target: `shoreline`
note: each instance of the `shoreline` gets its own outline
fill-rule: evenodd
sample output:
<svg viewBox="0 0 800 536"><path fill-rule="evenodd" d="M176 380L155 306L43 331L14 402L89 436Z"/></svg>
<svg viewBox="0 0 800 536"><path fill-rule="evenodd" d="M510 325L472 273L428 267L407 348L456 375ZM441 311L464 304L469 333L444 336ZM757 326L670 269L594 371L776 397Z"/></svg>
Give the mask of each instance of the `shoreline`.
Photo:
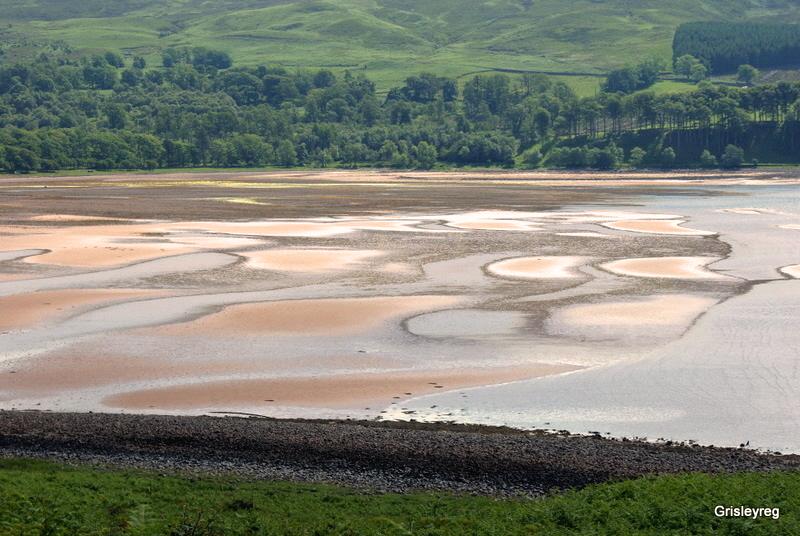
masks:
<svg viewBox="0 0 800 536"><path fill-rule="evenodd" d="M184 417L153 415L0 411L0 456L49 459L55 461L179 473L231 476L259 480L282 480L333 484L373 491L453 491L495 496L522 495L540 496L552 490L578 488L595 483L623 480L649 475L692 472L725 473L744 471L800 470L800 456L761 452L745 449L606 438L472 425L433 423L280 419L206 416Z"/></svg>
<svg viewBox="0 0 800 536"><path fill-rule="evenodd" d="M579 182L603 182L625 178L646 180L650 182L667 181L671 183L685 179L695 181L699 179L730 180L768 175L772 178L797 179L792 176L800 166L778 164L754 167L745 167L729 169L713 168L632 168L605 170L557 168L537 168L533 169L481 167L467 168L401 169L373 167L351 168L313 168L309 167L279 168L167 168L160 169L98 170L81 169L30 173L0 173L0 181L55 179L110 179L127 177L151 177L156 180L172 177L194 178L198 175L208 175L214 178L238 177L267 178L344 178L349 179L356 175L372 178L417 179L471 179L568 180ZM787 177L773 177L777 174L783 174Z"/></svg>

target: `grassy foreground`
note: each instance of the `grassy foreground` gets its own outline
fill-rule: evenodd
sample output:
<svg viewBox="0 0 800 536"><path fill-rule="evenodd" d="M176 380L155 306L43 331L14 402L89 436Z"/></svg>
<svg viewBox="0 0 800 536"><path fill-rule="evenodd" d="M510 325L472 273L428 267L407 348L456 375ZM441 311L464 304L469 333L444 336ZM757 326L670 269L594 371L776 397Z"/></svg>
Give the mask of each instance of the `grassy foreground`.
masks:
<svg viewBox="0 0 800 536"><path fill-rule="evenodd" d="M508 500L444 494L371 494L329 486L271 482L247 482L218 478L195 478L157 475L150 473L67 467L48 462L8 459L0 461L0 534L95 535L106 534L247 535L347 535L586 534L800 534L800 473L742 474L724 476L690 475L651 478L596 486L538 500ZM781 511L780 519L719 519L712 512L717 504L729 506L778 507Z"/></svg>

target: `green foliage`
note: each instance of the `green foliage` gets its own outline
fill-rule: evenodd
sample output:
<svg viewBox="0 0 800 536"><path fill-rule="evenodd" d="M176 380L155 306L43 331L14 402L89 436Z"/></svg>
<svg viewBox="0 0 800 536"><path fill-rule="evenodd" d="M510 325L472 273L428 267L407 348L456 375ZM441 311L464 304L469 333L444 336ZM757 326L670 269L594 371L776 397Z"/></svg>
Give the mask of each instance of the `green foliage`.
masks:
<svg viewBox="0 0 800 536"><path fill-rule="evenodd" d="M163 49L190 45L228 52L237 65L253 66L265 63L289 68L330 69L339 74L346 70L362 72L377 83L381 92L401 84L405 78L426 71L453 79L479 70L511 70L600 74L654 55L667 61L675 29L681 23L695 21L800 22L800 5L786 0L673 0L669 2L618 0L525 1L521 0L375 0L368 2L360 0L216 0L0 0L0 20L9 57L15 58L60 46L79 53L112 49L126 54L132 51L145 56L150 66L158 65ZM571 77L564 79L585 97L594 94L597 79Z"/></svg>
<svg viewBox="0 0 800 536"><path fill-rule="evenodd" d="M570 168L588 168L605 170L617 168L622 162L624 154L614 143L610 143L604 148L590 147L586 146L576 147L559 147L554 149L549 156L548 162L555 167Z"/></svg>
<svg viewBox="0 0 800 536"><path fill-rule="evenodd" d="M647 147L647 158L633 166L697 165L703 148L720 155L729 142L739 146L751 157L793 162L800 150L800 82L740 88L699 83L695 91L677 94L640 91L630 94L606 93L580 98L564 83L539 75L515 77L499 74L478 75L466 81L460 91L454 79L426 74L410 77L381 97L374 83L360 74L336 75L329 71L291 71L271 66L218 68L202 59L218 57L206 49L170 49L167 68L114 67L103 54L80 58L42 56L34 61L0 68L0 167L10 172L68 169L149 169L158 167L379 166L432 168L437 165L536 166L615 168L624 161L617 148ZM670 142L673 157L661 155L667 144L624 142L624 138L654 134L678 137ZM760 130L762 145L771 147L772 153L755 154L756 143L742 141ZM656 77L657 62L646 62L640 70Z"/></svg>
<svg viewBox="0 0 800 536"><path fill-rule="evenodd" d="M751 85L754 81L759 75L759 71L751 65L744 64L739 66L737 70L737 80L742 83L746 85Z"/></svg>
<svg viewBox="0 0 800 536"><path fill-rule="evenodd" d="M537 168L542 164L543 157L540 151L535 149L532 149L525 152L522 159L525 167L531 169Z"/></svg>
<svg viewBox="0 0 800 536"><path fill-rule="evenodd" d="M717 166L718 162L716 158L708 149L704 149L700 157L700 162L702 167L707 168L713 168Z"/></svg>
<svg viewBox="0 0 800 536"><path fill-rule="evenodd" d="M626 67L622 69L615 70L609 73L603 85L604 91L611 92L630 93L650 87L657 81L659 73L663 66L662 62L657 59L650 59L634 67Z"/></svg>
<svg viewBox="0 0 800 536"><path fill-rule="evenodd" d="M741 167L744 161L744 152L741 148L731 144L727 145L723 154L720 159L720 165L725 168L736 168Z"/></svg>
<svg viewBox="0 0 800 536"><path fill-rule="evenodd" d="M676 153L674 149L670 147L665 147L661 152L659 156L659 163L664 167L672 167L675 163L677 157Z"/></svg>
<svg viewBox="0 0 800 536"><path fill-rule="evenodd" d="M686 54L675 59L674 64L674 71L692 82L697 83L707 78L708 74L708 68L699 60L690 54Z"/></svg>
<svg viewBox="0 0 800 536"><path fill-rule="evenodd" d="M715 73L733 72L739 65L750 64L761 67L774 67L795 65L800 49L800 25L780 23L720 22L691 22L679 25L673 40L673 57L679 59L686 55L692 55L704 63Z"/></svg>
<svg viewBox="0 0 800 536"><path fill-rule="evenodd" d="M438 154L436 148L429 143L423 140L414 149L416 160L420 169L431 169L436 163Z"/></svg>
<svg viewBox="0 0 800 536"><path fill-rule="evenodd" d="M645 160L646 156L646 151L639 147L635 147L630 151L628 160L631 167L637 168L641 167Z"/></svg>
<svg viewBox="0 0 800 536"><path fill-rule="evenodd" d="M220 478L174 477L144 473L65 467L49 463L8 459L0 461L0 534L115 535L279 535L383 535L424 534L428 535L633 534L685 535L690 534L750 535L757 536L797 534L800 526L796 505L800 503L800 477L795 473L669 476L599 485L533 500L488 498L437 493L387 494L366 493L322 485L240 481ZM744 505L779 507L780 519L716 518L714 506Z"/></svg>
<svg viewBox="0 0 800 536"><path fill-rule="evenodd" d="M692 66L690 71L689 78L692 82L698 83L707 78L708 74L708 69L703 64L698 62Z"/></svg>

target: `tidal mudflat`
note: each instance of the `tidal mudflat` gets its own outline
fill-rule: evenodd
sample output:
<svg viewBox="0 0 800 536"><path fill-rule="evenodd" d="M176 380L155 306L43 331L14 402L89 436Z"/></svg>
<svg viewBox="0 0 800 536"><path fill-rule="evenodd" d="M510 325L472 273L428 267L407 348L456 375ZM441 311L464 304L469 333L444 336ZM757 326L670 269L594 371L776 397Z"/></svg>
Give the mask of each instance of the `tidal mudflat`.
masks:
<svg viewBox="0 0 800 536"><path fill-rule="evenodd" d="M670 174L278 172L252 173L0 178L0 408L181 414L246 413L279 417L343 417L467 422L682 440L800 452L800 383L797 320L800 316L800 178L789 172Z"/></svg>

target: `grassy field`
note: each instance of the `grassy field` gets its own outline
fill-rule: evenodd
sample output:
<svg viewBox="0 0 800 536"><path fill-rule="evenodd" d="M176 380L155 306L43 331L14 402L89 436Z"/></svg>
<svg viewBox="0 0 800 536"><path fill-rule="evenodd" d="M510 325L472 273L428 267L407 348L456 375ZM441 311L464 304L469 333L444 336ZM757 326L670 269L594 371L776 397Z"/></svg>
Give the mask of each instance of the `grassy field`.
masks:
<svg viewBox="0 0 800 536"><path fill-rule="evenodd" d="M206 46L229 51L238 64L277 64L289 67L322 67L363 71L383 87L395 84L409 74L427 70L453 77L486 69L516 69L577 73L597 73L653 55L670 59L672 34L680 22L703 20L767 20L800 21L800 6L789 0L676 0L670 3L653 0L478 0L474 1L450 0L225 0L214 2L199 0L84 0L0 0L0 26L8 58L29 46L16 46L15 41L37 39L66 42L77 50L118 49L128 54L140 54L157 63L162 48L181 45Z"/></svg>
<svg viewBox="0 0 800 536"><path fill-rule="evenodd" d="M0 461L0 534L161 535L315 534L359 535L574 534L683 534L780 535L800 533L800 474L742 474L727 476L690 475L653 478L597 486L537 500L507 500L443 494L374 494L321 485L268 482L244 482L226 479L177 477L145 473L66 467L46 462L8 459ZM720 519L713 515L715 505L780 507L780 519Z"/></svg>

